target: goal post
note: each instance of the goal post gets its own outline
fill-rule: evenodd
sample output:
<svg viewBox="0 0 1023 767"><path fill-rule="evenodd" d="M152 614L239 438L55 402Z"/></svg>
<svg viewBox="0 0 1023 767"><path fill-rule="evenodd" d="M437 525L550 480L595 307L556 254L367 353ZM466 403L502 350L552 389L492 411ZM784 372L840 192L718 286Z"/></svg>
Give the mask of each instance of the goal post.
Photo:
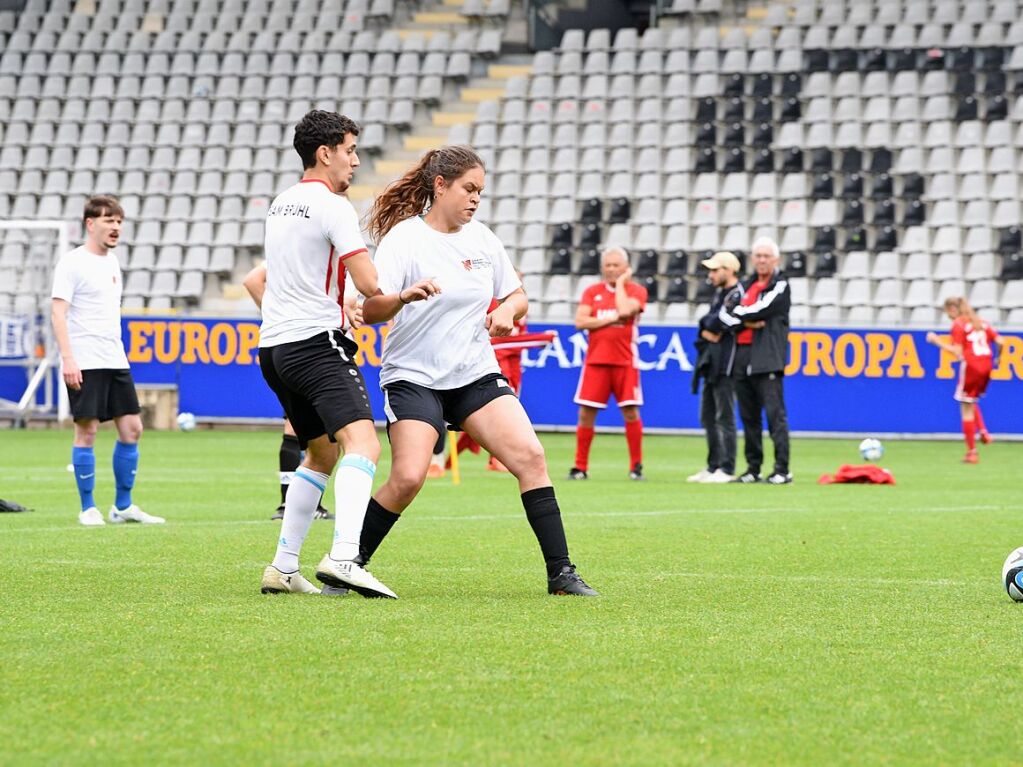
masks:
<svg viewBox="0 0 1023 767"><path fill-rule="evenodd" d="M0 415L20 423L31 415L55 415L61 422L69 417L69 407L66 390L59 380L60 356L50 321L50 299L54 269L59 257L70 250L70 223L58 220L0 220Z"/></svg>

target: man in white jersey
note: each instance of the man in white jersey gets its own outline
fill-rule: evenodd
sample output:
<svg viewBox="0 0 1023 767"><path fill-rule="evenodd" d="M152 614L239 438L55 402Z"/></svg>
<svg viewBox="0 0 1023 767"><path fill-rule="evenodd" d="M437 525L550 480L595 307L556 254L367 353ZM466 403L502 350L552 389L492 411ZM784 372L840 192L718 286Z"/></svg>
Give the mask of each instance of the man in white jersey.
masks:
<svg viewBox="0 0 1023 767"><path fill-rule="evenodd" d="M358 346L343 333L346 321L342 306L347 273L364 296L377 294L377 273L364 243L355 209L344 196L359 160L355 149L359 128L351 119L334 113L314 109L296 125L294 143L305 169L301 181L279 195L269 207L265 230L266 288L261 305L260 362L262 374L280 401L306 454L287 491L281 532L274 561L263 571L262 593L315 593L319 591L300 574L298 557L322 493L343 449L335 484L335 526L333 546L320 563L315 576L329 587L351 589L364 596L396 598L394 593L356 562L361 531L380 450L364 380L354 361Z"/></svg>
<svg viewBox="0 0 1023 767"><path fill-rule="evenodd" d="M74 424L72 462L81 504L79 523L88 526L101 526L106 523L93 498L96 472L94 445L99 422L113 419L118 433L113 453L116 496L108 516L111 523L161 524L165 519L145 513L131 502L139 456L138 445L142 432L139 403L122 342L120 308L122 288L121 272L117 258L111 251L118 244L124 217L123 209L114 197L94 196L86 202L83 219L87 239L83 245L62 256L55 269L52 296L51 318L62 361L62 377L67 387Z"/></svg>

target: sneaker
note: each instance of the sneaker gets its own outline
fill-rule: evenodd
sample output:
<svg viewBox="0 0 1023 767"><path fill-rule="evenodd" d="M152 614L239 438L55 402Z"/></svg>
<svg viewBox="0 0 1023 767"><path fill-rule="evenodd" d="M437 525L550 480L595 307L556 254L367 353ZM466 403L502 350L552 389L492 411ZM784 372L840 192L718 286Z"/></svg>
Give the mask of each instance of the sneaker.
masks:
<svg viewBox="0 0 1023 767"><path fill-rule="evenodd" d="M491 457L488 462L486 470L503 473L510 473L509 469L502 463L498 459Z"/></svg>
<svg viewBox="0 0 1023 767"><path fill-rule="evenodd" d="M748 471L743 474L735 478L732 482L738 483L749 484L758 483L762 481L760 474L752 471Z"/></svg>
<svg viewBox="0 0 1023 767"><path fill-rule="evenodd" d="M321 591L306 579L298 570L292 573L283 573L271 564L266 567L263 574L260 590L262 594L294 593L305 594L317 594Z"/></svg>
<svg viewBox="0 0 1023 767"><path fill-rule="evenodd" d="M557 576L548 579L548 593L554 595L595 596L600 596L598 592L591 587L576 573L574 565L563 566L561 571Z"/></svg>
<svg viewBox="0 0 1023 767"><path fill-rule="evenodd" d="M979 437L982 444L991 444L994 440L990 433L986 430L980 432Z"/></svg>
<svg viewBox="0 0 1023 767"><path fill-rule="evenodd" d="M445 474L445 468L437 464L431 463L429 466L426 477L429 479L443 478Z"/></svg>
<svg viewBox="0 0 1023 767"><path fill-rule="evenodd" d="M108 516L109 521L114 524L129 523L152 524L165 524L164 518L144 513L137 505L133 504L126 509L118 510L115 505L111 507Z"/></svg>
<svg viewBox="0 0 1023 767"><path fill-rule="evenodd" d="M963 462L969 464L979 464L979 456L976 449L971 449L973 450L968 450L966 454L963 459Z"/></svg>
<svg viewBox="0 0 1023 767"><path fill-rule="evenodd" d="M706 481L708 477L710 477L712 473L707 469L701 469L700 471L687 477L686 480L687 483L701 483Z"/></svg>
<svg viewBox="0 0 1023 767"><path fill-rule="evenodd" d="M91 507L82 511L81 511L78 518L79 524L86 526L102 526L106 524L101 513L96 507Z"/></svg>
<svg viewBox="0 0 1023 767"><path fill-rule="evenodd" d="M718 484L735 482L736 478L735 475L730 474L721 469L718 469L711 473L700 483L707 484Z"/></svg>
<svg viewBox="0 0 1023 767"><path fill-rule="evenodd" d="M774 472L765 480L768 484L777 485L792 484L793 478L791 473L784 473Z"/></svg>
<svg viewBox="0 0 1023 767"><path fill-rule="evenodd" d="M328 553L321 561L317 569L316 576L322 583L333 587L348 588L367 598L383 597L396 599L397 595L356 562L346 560L340 561L332 559Z"/></svg>
<svg viewBox="0 0 1023 767"><path fill-rule="evenodd" d="M642 472L643 467L642 464L637 462L631 469L629 473L629 479L636 481L643 481L645 478Z"/></svg>
<svg viewBox="0 0 1023 767"><path fill-rule="evenodd" d="M341 597L346 596L350 593L350 589L343 587L336 587L327 585L323 585L319 592L322 596L337 597Z"/></svg>
<svg viewBox="0 0 1023 767"><path fill-rule="evenodd" d="M576 467L573 467L568 474L567 479L572 480L588 480L588 473L585 471Z"/></svg>
<svg viewBox="0 0 1023 767"><path fill-rule="evenodd" d="M285 510L285 506L282 502L277 508L274 514L271 518L271 520L283 520Z"/></svg>
<svg viewBox="0 0 1023 767"><path fill-rule="evenodd" d="M321 506L318 506L314 513L313 518L315 520L334 520L335 516L328 510Z"/></svg>

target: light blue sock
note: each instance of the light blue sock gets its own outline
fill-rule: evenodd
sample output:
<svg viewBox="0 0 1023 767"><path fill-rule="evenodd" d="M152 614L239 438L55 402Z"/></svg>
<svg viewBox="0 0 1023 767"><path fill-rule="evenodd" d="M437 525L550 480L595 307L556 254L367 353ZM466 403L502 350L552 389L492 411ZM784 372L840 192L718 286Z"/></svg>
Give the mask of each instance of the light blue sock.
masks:
<svg viewBox="0 0 1023 767"><path fill-rule="evenodd" d="M128 444L117 441L113 453L113 469L116 487L115 507L119 510L124 510L132 505L131 493L135 480L139 457L138 444Z"/></svg>
<svg viewBox="0 0 1023 767"><path fill-rule="evenodd" d="M93 447L84 447L72 446L72 461L75 479L83 511L95 505L93 494L95 483L95 469L96 465Z"/></svg>

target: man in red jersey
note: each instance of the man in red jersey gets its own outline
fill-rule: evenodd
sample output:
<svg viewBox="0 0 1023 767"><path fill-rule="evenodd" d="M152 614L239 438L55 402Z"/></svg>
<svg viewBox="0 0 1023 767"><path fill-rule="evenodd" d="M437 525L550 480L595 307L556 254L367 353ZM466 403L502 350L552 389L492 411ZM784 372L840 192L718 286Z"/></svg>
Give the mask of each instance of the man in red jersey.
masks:
<svg viewBox="0 0 1023 767"><path fill-rule="evenodd" d="M623 248L613 247L604 251L601 260L601 274L604 281L585 289L574 320L576 328L589 332L589 346L574 400L580 407L577 429L577 447L575 464L568 475L568 479L587 479L589 451L594 435L594 425L597 411L605 408L612 393L623 415L629 452L630 479L642 481L642 426L639 409L643 401L636 359L635 340L637 333L636 319L646 306L647 289L631 281L632 271L628 263L628 255Z"/></svg>
<svg viewBox="0 0 1023 767"><path fill-rule="evenodd" d="M976 464L979 460L976 448L976 436L978 432L984 444L991 442L979 405L979 398L985 393L993 367L992 345L1000 345L999 336L989 323L979 317L964 297L949 297L944 304L945 313L953 322L951 332L951 343L947 343L933 333L927 333L927 339L961 361L958 382L954 397L960 404L962 428L968 451L963 459L965 463Z"/></svg>

